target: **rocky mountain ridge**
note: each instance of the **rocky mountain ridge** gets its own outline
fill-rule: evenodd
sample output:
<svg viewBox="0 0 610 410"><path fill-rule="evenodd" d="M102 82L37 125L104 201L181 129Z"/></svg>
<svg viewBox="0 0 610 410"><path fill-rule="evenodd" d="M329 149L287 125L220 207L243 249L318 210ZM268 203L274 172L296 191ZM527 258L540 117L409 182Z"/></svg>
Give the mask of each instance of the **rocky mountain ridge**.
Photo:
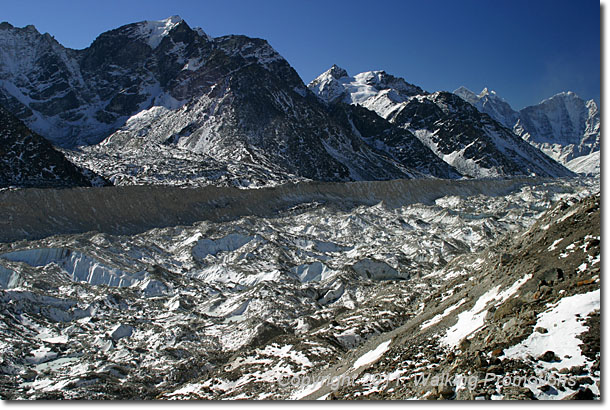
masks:
<svg viewBox="0 0 610 410"><path fill-rule="evenodd" d="M511 175L568 176L572 173L535 149L489 116L480 112L457 95L446 92L429 93L414 85L381 71L364 72L350 77L345 70L335 65L310 83L308 87L323 101L331 106L340 103L359 105L375 112L391 123L412 133L438 156L465 176L478 178L483 177L499 177Z"/></svg>
<svg viewBox="0 0 610 410"><path fill-rule="evenodd" d="M418 87L384 72L367 72L352 78L336 66L309 86L312 90L329 96L328 102L308 89L291 66L264 40L232 35L214 39L175 16L161 21L133 23L102 34L86 50L65 49L50 36L38 33L34 27L16 28L7 23L0 25L0 42L3 52L0 61L0 102L32 128L63 148L64 154L77 165L94 171L116 184L160 184L184 186L219 185L254 187L302 180L345 181L433 177L438 178L529 176L568 176L572 174L511 134L447 93L428 94Z"/></svg>
<svg viewBox="0 0 610 410"><path fill-rule="evenodd" d="M88 170L76 167L54 148L50 142L30 130L19 120L0 105L0 188L15 187L29 187L54 188L84 186L98 186L108 184L103 179Z"/></svg>

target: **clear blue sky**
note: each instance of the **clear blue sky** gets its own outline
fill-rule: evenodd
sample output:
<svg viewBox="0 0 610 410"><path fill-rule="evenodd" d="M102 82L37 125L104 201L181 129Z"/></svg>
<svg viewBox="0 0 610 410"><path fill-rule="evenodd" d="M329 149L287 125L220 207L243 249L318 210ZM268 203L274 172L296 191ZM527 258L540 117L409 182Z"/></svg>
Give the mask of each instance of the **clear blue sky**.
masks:
<svg viewBox="0 0 610 410"><path fill-rule="evenodd" d="M19 0L1 2L0 19L20 27L33 23L41 32L48 32L64 45L73 48L86 48L101 32L135 21L160 19L178 14L193 27L199 26L212 36L239 34L264 38L285 57L307 83L335 63L352 74L370 70L383 69L429 91L452 90L463 85L478 93L485 85L495 90L517 109L533 104L560 91L571 90L585 98L600 100L600 7L598 1L588 0L349 0L282 0L204 0L196 1L164 0L130 1Z"/></svg>

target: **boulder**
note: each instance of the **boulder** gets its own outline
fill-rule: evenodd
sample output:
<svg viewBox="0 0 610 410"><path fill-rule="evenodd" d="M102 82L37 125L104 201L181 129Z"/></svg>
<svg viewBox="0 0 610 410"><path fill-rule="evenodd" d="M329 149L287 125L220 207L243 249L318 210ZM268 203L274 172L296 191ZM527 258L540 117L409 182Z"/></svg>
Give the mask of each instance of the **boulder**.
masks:
<svg viewBox="0 0 610 410"><path fill-rule="evenodd" d="M545 353L538 357L538 360L546 362L553 362L558 361L560 360L558 356L552 351L546 351Z"/></svg>

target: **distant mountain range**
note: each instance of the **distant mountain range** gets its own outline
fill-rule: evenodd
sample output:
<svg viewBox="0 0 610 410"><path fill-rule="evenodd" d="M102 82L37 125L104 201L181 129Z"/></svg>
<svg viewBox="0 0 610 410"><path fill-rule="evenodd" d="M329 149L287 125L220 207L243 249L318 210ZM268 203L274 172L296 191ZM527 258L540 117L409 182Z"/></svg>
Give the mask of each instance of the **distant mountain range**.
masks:
<svg viewBox="0 0 610 410"><path fill-rule="evenodd" d="M250 187L302 180L341 181L411 178L438 178L535 176L560 177L574 174L523 140L538 141L534 134L515 134L498 118L481 112L456 94L445 92L430 93L382 71L367 72L351 77L336 65L306 86L289 63L264 40L235 35L212 38L199 28L192 28L178 16L163 20L134 23L103 33L87 49L75 50L64 47L48 34L41 34L32 26L17 28L7 23L0 23L0 103L34 132L45 137L73 163L96 172L114 184L227 185Z"/></svg>
<svg viewBox="0 0 610 410"><path fill-rule="evenodd" d="M392 124L411 132L440 158L468 177L499 177L515 175L564 176L569 174L565 169L489 116L480 112L473 106L454 94L446 92L427 93L420 88L383 71L373 71L361 73L352 77L344 70L335 65L310 83L308 87L329 105L344 104L359 105L375 112Z"/></svg>
<svg viewBox="0 0 610 410"><path fill-rule="evenodd" d="M478 95L462 86L453 92L473 105L482 112L487 114L549 156L576 172L587 173L599 173L600 127L600 112L594 100L585 101L572 92L563 92L549 98L536 105L526 107L519 111L515 111L508 103L494 92L486 88ZM583 168L584 163L590 164Z"/></svg>

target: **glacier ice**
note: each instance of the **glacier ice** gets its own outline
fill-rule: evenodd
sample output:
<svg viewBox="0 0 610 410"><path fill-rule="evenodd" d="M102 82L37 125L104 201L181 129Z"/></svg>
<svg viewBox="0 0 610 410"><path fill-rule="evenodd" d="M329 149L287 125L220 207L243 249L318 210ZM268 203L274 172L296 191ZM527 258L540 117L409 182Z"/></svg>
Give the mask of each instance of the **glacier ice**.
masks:
<svg viewBox="0 0 610 410"><path fill-rule="evenodd" d="M125 272L105 265L99 261L83 253L64 248L41 248L37 249L30 249L17 251L1 254L0 258L15 262L23 262L33 267L43 266L53 263L57 264L69 275L72 280L80 282L86 282L92 285L103 285L120 287L131 286L139 280L143 278L143 274L134 274Z"/></svg>

